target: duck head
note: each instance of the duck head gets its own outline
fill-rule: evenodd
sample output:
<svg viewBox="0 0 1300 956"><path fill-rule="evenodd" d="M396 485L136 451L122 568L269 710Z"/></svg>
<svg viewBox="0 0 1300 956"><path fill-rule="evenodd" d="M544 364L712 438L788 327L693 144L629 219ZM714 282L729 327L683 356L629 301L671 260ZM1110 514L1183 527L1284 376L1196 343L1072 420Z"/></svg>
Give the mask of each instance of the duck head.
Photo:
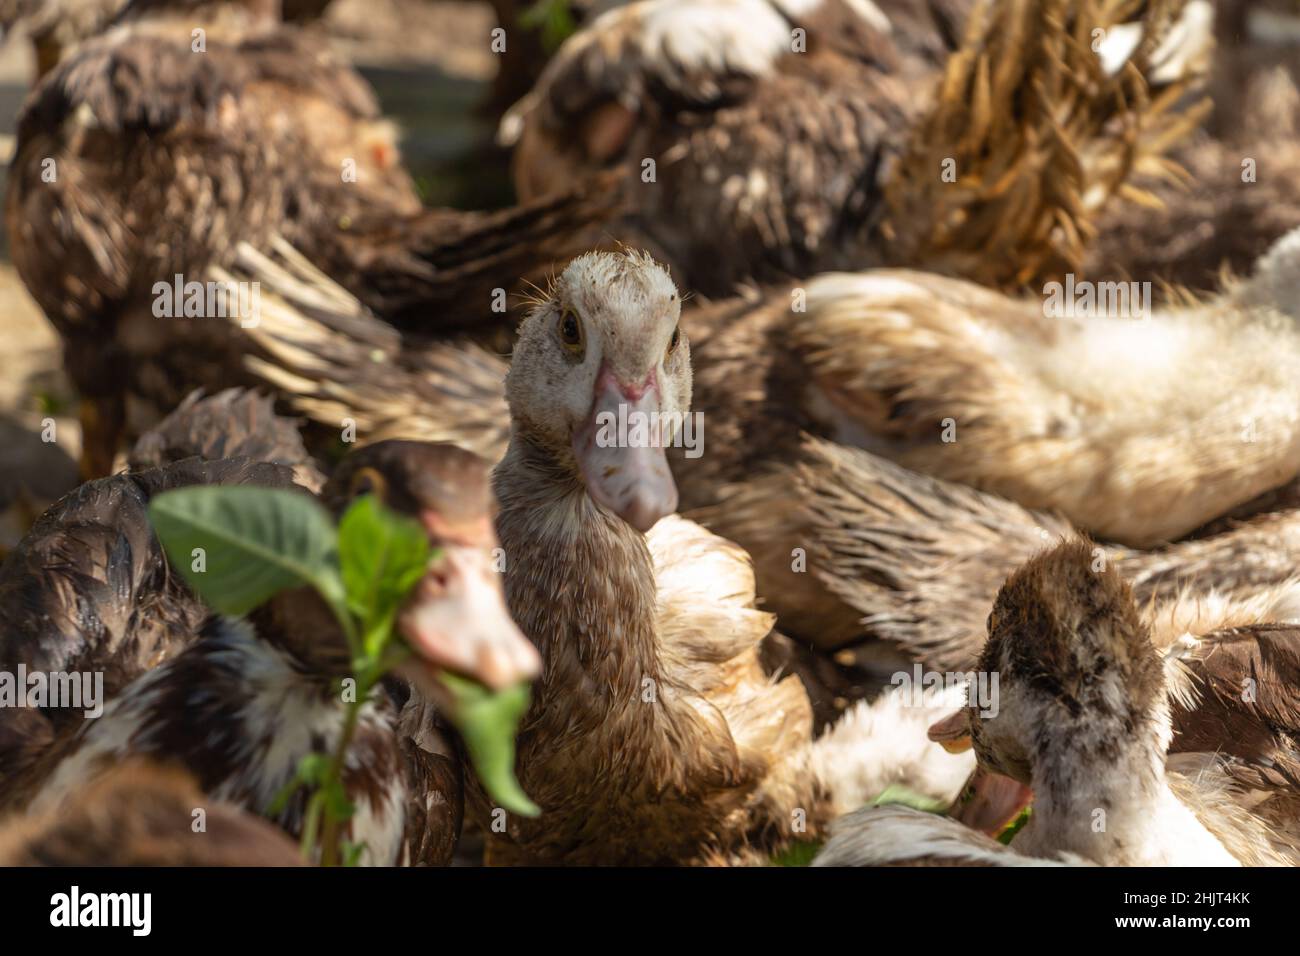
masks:
<svg viewBox="0 0 1300 956"><path fill-rule="evenodd" d="M493 524L495 501L489 487L489 465L480 457L451 445L392 440L367 446L347 457L321 492L325 504L338 512L359 495L374 494L387 508L417 520L427 533L434 557L397 618L399 630L415 654L403 674L427 689L436 689L438 672L449 671L465 675L497 690L534 677L540 672L541 656L513 622L505 605L500 575L494 568L497 539Z"/></svg>
<svg viewBox="0 0 1300 956"><path fill-rule="evenodd" d="M988 620L988 636L978 665L981 671L998 677L996 707L969 706L930 727L930 737L953 751L974 745L982 775L976 782L975 801L997 801L1008 809L1006 783L997 781L997 774L1026 786L1042 786L1044 769L1068 764L1073 772L1085 772L1147 738L1162 755L1169 735L1162 666L1128 586L1098 548L1086 541L1073 539L1030 560L1009 577L999 592Z"/></svg>
<svg viewBox="0 0 1300 956"><path fill-rule="evenodd" d="M691 404L690 346L679 326L681 297L666 271L645 254L629 252L585 254L569 264L545 298L523 322L506 383L514 437L542 450L558 467L572 472L594 502L643 532L677 508L678 495L664 449L674 441Z"/></svg>

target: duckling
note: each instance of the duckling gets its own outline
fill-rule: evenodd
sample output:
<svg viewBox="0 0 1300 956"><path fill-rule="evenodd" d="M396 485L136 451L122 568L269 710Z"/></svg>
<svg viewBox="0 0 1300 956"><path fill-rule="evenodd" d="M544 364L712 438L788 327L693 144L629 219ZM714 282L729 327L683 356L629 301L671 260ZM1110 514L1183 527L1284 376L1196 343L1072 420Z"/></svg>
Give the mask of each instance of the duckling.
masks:
<svg viewBox="0 0 1300 956"><path fill-rule="evenodd" d="M0 823L0 866L300 866L305 863L297 847L275 826L226 803L214 802L200 790L192 776L174 768L135 759L108 771L54 811L32 816L15 816Z"/></svg>
<svg viewBox="0 0 1300 956"><path fill-rule="evenodd" d="M519 780L544 812L535 819L510 818L487 834L490 863L702 863L753 859L803 832L814 834L837 812L861 804L861 781L874 777L857 764L872 761L878 749L851 746L834 731L814 742L809 700L797 677L766 674L758 651L774 620L754 607L754 582L744 551L672 513L678 494L662 447L673 440L690 410L691 380L689 339L679 326L680 294L664 270L643 253L591 253L573 261L522 325L506 385L511 414L510 444L492 479L502 506L497 525L506 558L505 589L511 612L542 653L546 665L518 737ZM627 440L604 432L607 414L626 416ZM479 793L469 803L484 821L491 809Z"/></svg>
<svg viewBox="0 0 1300 956"><path fill-rule="evenodd" d="M984 712L973 706L931 728L933 738L951 740L967 728L981 766L1034 788L1034 813L1014 839L1016 851L1039 857L1068 852L1103 865L1295 865L1300 859L1300 830L1267 819L1250 809L1254 800L1232 788L1216 754L1190 755L1195 761L1170 760L1168 753L1173 734L1170 697L1176 694L1128 584L1113 567L1095 570L1092 544L1075 538L1033 558L1009 577L995 600L978 669L1000 677L996 707ZM1190 776L1179 772L1179 767L1195 767Z"/></svg>
<svg viewBox="0 0 1300 956"><path fill-rule="evenodd" d="M1143 79L1179 5L1149 5L1136 29L1141 39L1110 63L1092 52L1090 30L1119 26L1120 4L957 2L925 5L832 0L640 0L603 13L562 45L533 88L503 119L500 139L513 146L518 195L532 198L602 169L619 171L631 210L615 234L664 258L686 287L713 296L730 295L740 283L781 281L830 269L857 269L888 264L925 266L990 284L1012 286L1079 264L1094 213L1118 190L1132 166L1160 169L1159 153L1194 121L1171 110L1179 89L1153 100Z"/></svg>
<svg viewBox="0 0 1300 956"><path fill-rule="evenodd" d="M362 711L343 783L358 809L343 835L366 846L363 863L447 863L460 830L461 766L457 745L436 713L437 671L454 669L498 689L535 674L539 658L506 615L499 584L488 570L494 539L489 520L491 504L485 464L455 447L390 442L372 445L343 462L321 495L336 511L357 494L369 492L421 521L440 553L402 611L398 624L415 654L394 689L378 692ZM27 753L26 767L6 781L5 801L39 811L59 805L102 771L106 762L134 755L177 763L192 772L207 795L266 816L307 753L331 750L342 728L343 706L331 682L352 672L347 647L334 617L314 592L297 588L277 595L240 620L204 613L181 650L119 690L99 718L66 728L49 727L35 746L31 729L8 732ZM305 802L301 791L272 818L292 835L300 830Z"/></svg>
<svg viewBox="0 0 1300 956"><path fill-rule="evenodd" d="M608 192L595 180L565 195L494 213L424 210L399 155L394 135L364 80L310 37L280 23L273 0L214 3L197 0L132 0L110 30L82 44L33 89L19 119L6 213L14 266L63 339L66 367L83 400L86 476L107 474L122 434L138 435L194 388L252 384L241 372L242 339L212 313L256 321L255 290L222 290L206 272L229 262L242 242L263 249L277 236L287 239L394 321L423 326L432 335L468 330L496 336L510 318L492 306L519 277L539 278L555 258L588 246L586 230L609 210Z"/></svg>

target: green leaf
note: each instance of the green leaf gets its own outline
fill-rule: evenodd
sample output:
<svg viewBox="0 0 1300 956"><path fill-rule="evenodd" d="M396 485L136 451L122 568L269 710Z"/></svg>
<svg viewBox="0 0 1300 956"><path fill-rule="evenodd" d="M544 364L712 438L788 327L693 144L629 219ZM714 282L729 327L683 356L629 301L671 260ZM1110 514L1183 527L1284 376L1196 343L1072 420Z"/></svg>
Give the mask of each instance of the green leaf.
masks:
<svg viewBox="0 0 1300 956"><path fill-rule="evenodd" d="M356 843L346 840L341 840L342 854L342 865L345 867L355 867L359 865L361 856L365 851L368 844L364 841Z"/></svg>
<svg viewBox="0 0 1300 956"><path fill-rule="evenodd" d="M944 801L925 796L898 784L891 784L873 801L872 806L899 805L907 806L923 812L941 814L945 813L949 805Z"/></svg>
<svg viewBox="0 0 1300 956"><path fill-rule="evenodd" d="M997 840L1004 845L1010 845L1015 835L1029 822L1032 811L1032 806L1025 806L1017 817L1010 822L997 836Z"/></svg>
<svg viewBox="0 0 1300 956"><path fill-rule="evenodd" d="M366 495L352 504L340 520L338 534L341 574L350 609L360 618L368 638L367 654L374 658L380 654L391 635L392 620L401 602L422 576L428 563L430 550L426 532L417 522L383 507L372 495Z"/></svg>
<svg viewBox="0 0 1300 956"><path fill-rule="evenodd" d="M248 486L197 486L171 490L158 495L149 506L150 519L172 565L210 606L223 614L245 614L285 588L312 584L337 608L343 599L343 589L335 561L336 535L329 514L307 495L292 491ZM202 567L196 567L196 549L202 549Z"/></svg>
<svg viewBox="0 0 1300 956"><path fill-rule="evenodd" d="M770 860L770 865L781 867L808 867L823 845L821 841L798 841L790 845L773 855Z"/></svg>
<svg viewBox="0 0 1300 956"><path fill-rule="evenodd" d="M479 778L488 793L498 805L511 812L530 817L538 815L540 809L527 796L514 775L516 728L529 703L529 685L521 684L496 692L460 676L444 672L439 678L451 693L456 703L450 716L462 736Z"/></svg>

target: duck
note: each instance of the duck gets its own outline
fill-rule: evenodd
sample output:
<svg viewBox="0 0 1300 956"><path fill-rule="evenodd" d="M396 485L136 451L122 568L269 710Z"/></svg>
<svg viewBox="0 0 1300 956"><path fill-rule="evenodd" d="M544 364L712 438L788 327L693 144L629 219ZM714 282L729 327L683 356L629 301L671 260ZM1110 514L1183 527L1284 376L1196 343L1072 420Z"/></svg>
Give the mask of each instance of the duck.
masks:
<svg viewBox="0 0 1300 956"><path fill-rule="evenodd" d="M104 713L94 720L66 716L59 725L43 711L20 709L5 724L6 785L0 800L30 813L54 812L115 761L138 758L180 765L210 797L272 819L290 835L300 835L305 800L301 791L283 807L273 806L305 755L331 747L343 725L343 706L331 680L352 673L346 644L330 610L306 588L282 592L240 619L214 615L175 583L171 594L142 596L181 607L188 616L161 662L145 661L132 681L106 686ZM533 675L540 659L506 614L499 581L488 571L493 546L486 464L455 446L377 443L344 460L320 495L335 512L360 493L377 494L388 506L421 519L440 554L399 617L399 626L415 654L396 679L363 708L348 760L344 787L359 809L344 836L364 845L363 864L444 864L450 860L460 831L463 783L459 745L438 711L439 670L453 670L501 689ZM30 671L46 665L22 645L41 634L8 631L6 660L22 661ZM46 599L75 605L81 596L74 588ZM52 528L69 516L56 510L42 519ZM49 577L45 567L29 567L27 578ZM98 648L78 660L93 661Z"/></svg>
<svg viewBox="0 0 1300 956"><path fill-rule="evenodd" d="M1097 217L1097 237L1089 249L1084 270L1094 281L1141 279L1207 292L1219 286L1223 270L1242 275L1282 235L1300 226L1300 197L1296 186L1300 155L1296 148L1297 76L1294 72L1295 46L1285 27L1292 12L1234 0L1214 4L1214 50L1207 76L1207 91L1215 106L1202 129L1171 146L1168 157L1183 173L1175 177L1148 177L1138 173L1133 178L1159 205L1153 209L1120 203L1109 204Z"/></svg>
<svg viewBox="0 0 1300 956"><path fill-rule="evenodd" d="M327 481L322 467L308 451L302 437L300 421L277 414L273 396L256 390L230 387L209 396L199 388L192 392L164 419L137 440L127 458L127 470L134 473L145 472L195 458L208 460L241 459L284 466L291 469L293 484L317 494Z"/></svg>
<svg viewBox="0 0 1300 956"><path fill-rule="evenodd" d="M991 492L1031 509L1057 513L1100 539L1146 550L1189 535L1227 515L1240 516L1300 473L1300 439L1292 411L1300 401L1293 281L1300 231L1279 239L1248 278L1231 283L1216 296L1145 309L1139 290L1119 315L1057 315L1047 304L1055 293L1065 310L1065 285L1040 300L1008 296L967 281L907 269L825 274L786 289L691 305L682 315L694 343L694 403L705 415L709 453L694 461L683 449L670 450L684 510L753 553L766 549L763 526L750 526L745 501L781 497L807 434L868 450L914 470ZM276 305L252 333L258 349L250 370L260 384L287 396L295 412L336 428L345 416L386 437L449 437L495 460L505 448L501 357L455 345L414 349L389 325L309 276L284 278L282 264L250 262L239 277L256 282ZM398 365L371 359L401 353Z"/></svg>
<svg viewBox="0 0 1300 956"><path fill-rule="evenodd" d="M485 826L489 864L687 864L752 862L805 833L812 838L831 817L866 800L862 785L881 750L854 737L855 727L871 733L874 722L846 723L814 740L810 700L797 676L764 669L760 646L773 629L773 617L755 607L754 580L743 550L675 514L676 491L663 449L691 408L690 344L679 324L681 295L665 270L644 252L588 253L570 263L521 326L505 387L512 420L508 449L493 474L508 607L544 659L543 671L517 739L519 781L543 810L534 820L511 815ZM660 430L649 443L601 439L597 422L621 404ZM470 783L469 812L480 821L493 820L491 804ZM960 766L958 789L970 767Z"/></svg>
<svg viewBox="0 0 1300 956"><path fill-rule="evenodd" d="M525 200L597 171L616 170L622 175L629 208L614 233L668 262L684 287L711 297L729 296L743 283L782 282L829 270L908 264L1012 288L1080 265L1094 216L1135 168L1169 175L1160 154L1194 126L1206 107L1177 102L1200 78L1192 67L1153 96L1159 39L1171 30L1173 6L1150 5L1135 24L1116 22L1117 6L965 2L922 4L853 0L642 0L617 6L590 21L559 48L532 89L501 121L499 139L512 148L516 191ZM1124 26L1138 33L1122 54L1095 55L1088 31Z"/></svg>
<svg viewBox="0 0 1300 956"><path fill-rule="evenodd" d="M280 21L274 1L250 0L216 3L187 0L132 0L107 31L80 44L33 89L20 114L6 206L6 223L16 270L63 340L65 366L83 401L84 477L110 474L118 446L144 432L193 389L252 384L240 372L241 338L210 317L230 311L255 322L256 301L253 289L220 299L205 271L227 262L241 242L264 248L276 236L285 238L395 322L422 326L433 338L455 332L493 337L512 320L493 305L521 279L542 277L555 261L591 244L588 232L610 209L609 191L593 180L558 196L492 213L424 209L398 150L395 129L382 117L369 84L309 35ZM194 56L190 46L202 42L205 54Z"/></svg>
<svg viewBox="0 0 1300 956"><path fill-rule="evenodd" d="M698 350L697 400L715 423L714 449L691 479L705 484L701 494L685 485L682 498L699 507L714 493L713 527L752 550L758 545L741 535L739 511L723 505L734 487L770 480L783 487L782 473L807 433L888 457L909 469L989 491L1032 509L1057 512L1082 531L1131 547L1149 548L1184 537L1211 521L1293 480L1300 468L1300 437L1294 414L1300 387L1291 360L1300 341L1292 293L1300 231L1275 242L1249 279L1230 284L1218 296L1159 306L1116 297L1112 314L1073 308L1066 284L1046 288L1038 300L1004 295L965 281L905 269L825 274L742 312L708 336ZM762 446L740 439L762 428Z"/></svg>
<svg viewBox="0 0 1300 956"><path fill-rule="evenodd" d="M1262 812L1257 794L1239 789L1223 770L1217 741L1209 752L1169 755L1175 732L1171 699L1189 697L1187 684L1159 653L1130 586L1113 565L1096 570L1093 543L1075 537L1037 555L1010 575L995 598L977 670L1000 677L995 708L971 705L931 727L931 736L954 746L969 739L981 766L1033 788L1035 810L1013 840L1015 851L1036 857L1070 852L1098 864L1115 866L1294 865L1300 858L1300 832L1295 822Z"/></svg>
<svg viewBox="0 0 1300 956"><path fill-rule="evenodd" d="M37 815L14 815L0 822L0 866L114 867L171 866L230 866L297 867L305 864L299 849L279 828L228 803L212 802L191 775L177 768L143 760L132 760L105 773L56 810Z"/></svg>
<svg viewBox="0 0 1300 956"><path fill-rule="evenodd" d="M874 681L919 662L942 673L971 671L979 656L988 610L1004 578L1044 547L1081 533L1057 513L1030 510L996 495L915 472L867 451L807 436L784 480L751 485L729 500L732 522L750 529L755 565L770 607L819 664L824 693L845 703L870 692ZM1098 541L1094 560L1120 568L1165 646L1186 635L1260 622L1300 620L1294 558L1300 551L1300 509L1262 513L1213 533L1145 551Z"/></svg>

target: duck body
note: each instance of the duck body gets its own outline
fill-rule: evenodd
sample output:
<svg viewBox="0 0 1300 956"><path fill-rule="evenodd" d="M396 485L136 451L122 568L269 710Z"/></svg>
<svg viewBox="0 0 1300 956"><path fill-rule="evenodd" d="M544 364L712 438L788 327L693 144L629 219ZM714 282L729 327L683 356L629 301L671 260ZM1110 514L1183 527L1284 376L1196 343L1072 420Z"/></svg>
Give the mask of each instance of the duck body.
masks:
<svg viewBox="0 0 1300 956"><path fill-rule="evenodd" d="M148 519L147 508L152 497L168 489L197 484L251 484L282 488L292 485L291 471L281 466L242 459L213 462L190 459L166 468L103 479L83 485L56 504L37 522L0 569L0 666L12 674L21 662L31 672L89 672L103 675L103 693L110 698L152 667L176 655L191 642L207 612L180 578L173 574ZM16 773L34 757L33 744L46 744L80 717L81 711L58 708L39 710L5 708L7 732L0 731L7 769Z"/></svg>
<svg viewBox="0 0 1300 956"><path fill-rule="evenodd" d="M510 445L493 478L502 507L497 524L506 557L506 596L514 615L546 661L519 735L518 775L544 812L534 820L507 818L503 827L487 824L492 809L479 795L470 801L484 822L491 862L643 864L752 862L805 833L812 838L836 812L866 803L884 785L881 753L902 754L874 739L906 723L886 711L866 713L814 740L811 702L797 677L765 670L764 642L775 635L772 616L756 609L753 572L742 549L671 513L677 495L663 450L690 406L690 343L677 326L680 299L668 275L646 255L591 253L572 262L524 323L506 384L512 423ZM622 405L626 415L651 416L653 437L606 440L597 425L607 411ZM904 758L924 776L924 753Z"/></svg>
<svg viewBox="0 0 1300 956"><path fill-rule="evenodd" d="M343 709L337 687L325 680L304 679L305 664L266 640L266 632L254 633L248 623L213 617L203 626L196 641L176 658L154 669L123 691L104 712L55 753L56 765L31 802L32 811L45 811L85 786L106 765L133 758L161 759L188 769L209 796L268 818L295 837L302 833L306 796L300 789L282 810L273 807L277 798L295 779L301 759L314 753L334 753L343 727ZM372 865L447 863L459 832L461 808L460 760L452 744L444 741L442 755L424 755L430 778L415 780L397 732L398 714L381 693L361 711L345 767L344 788L357 813L345 826L345 838L366 846L361 861ZM425 833L408 833L408 809L427 800L431 809L427 823L442 839L430 841ZM422 846L429 855L412 859L411 849Z"/></svg>
<svg viewBox="0 0 1300 956"><path fill-rule="evenodd" d="M135 760L108 773L54 812L11 817L0 824L0 865L11 866L301 866L304 862L296 846L275 826L228 804L214 803L187 774L174 768Z"/></svg>
<svg viewBox="0 0 1300 956"><path fill-rule="evenodd" d="M1007 580L995 601L979 669L1003 677L997 713L968 709L965 714L981 767L1010 776L1034 788L1035 813L1016 837L1016 849L1037 855L1068 851L1105 865L1293 865L1300 854L1294 822L1285 827L1258 814L1254 798L1226 787L1217 755L1209 754L1194 774L1182 775L1167 753L1173 736L1168 675L1127 585L1113 568L1095 572L1088 542L1068 541L1028 562Z"/></svg>
<svg viewBox="0 0 1300 956"><path fill-rule="evenodd" d="M122 619L129 638L136 627L155 642L143 651L108 628L73 636L81 667L117 659L120 644L132 652L106 691L107 704L95 719L78 711L9 710L0 732L6 755L4 806L53 813L121 761L140 759L183 767L210 798L271 818L287 832L300 836L307 794L294 785L304 757L337 751L347 712L343 687L353 668L341 628L320 597L308 589L284 591L240 619L210 613L172 574L139 504L154 574L133 590L101 594L85 576L48 590L51 574L31 561L6 565L10 595L23 595L33 582L46 582L46 613L92 608L95 595ZM501 611L498 586L480 567L478 530L490 501L483 463L457 448L383 442L345 460L321 495L337 511L365 490L419 516L438 540L430 575L408 599L397 626L418 646L401 671L379 686L362 709L343 766L343 787L357 810L344 831L362 849L362 861L378 865L447 863L459 836L463 809L462 759L458 743L433 699L439 687L428 668L447 667L494 682L511 682L536 655ZM227 393L187 404L145 448L178 450L177 442L225 419L230 408L258 409L242 397ZM243 474L237 463L188 461L100 482L176 486L196 471ZM7 657L33 670L51 666L72 641L60 631L34 644L22 632L10 641ZM235 447L272 446L283 429L268 415L253 434L230 440ZM43 520L54 530L33 532L37 541L65 530L71 518L57 509ZM260 465L285 487L292 487L288 465ZM142 615L152 605L179 609L167 620ZM476 607L473 621L456 615L463 600ZM13 557L42 552L29 540ZM2 608L11 618L15 597Z"/></svg>
<svg viewBox="0 0 1300 956"><path fill-rule="evenodd" d="M810 710L796 677L772 685L759 664L758 647L772 619L751 607L752 589L743 558L734 548L688 522L665 518L648 538L599 510L579 488L560 505L570 512L563 523L531 506L513 508L505 476L497 484L504 503L499 525L503 541L519 567L537 568L538 574L507 574L507 599L524 632L537 635L547 665L519 737L520 781L545 811L537 821L511 819L504 839L489 842L490 861L646 864L701 862L764 841L764 830L788 834L797 806L815 817L819 798L809 791L808 769L798 761L810 734ZM711 615L691 607L670 633L666 614L656 622L658 601L672 602L672 592L655 589L656 572L663 572L666 538L688 546L695 558L711 565L714 579L700 588L716 602ZM521 474L507 457L505 475ZM552 556L540 562L527 559L530 552ZM575 695L573 681L587 690ZM561 607L551 597L565 595Z"/></svg>
<svg viewBox="0 0 1300 956"><path fill-rule="evenodd" d="M254 287L225 286L239 250L288 243L398 321L425 324L432 313L448 319L429 335L501 325L503 318L491 308L501 274L533 277L549 264L553 242L563 246L608 211L598 185L512 210L483 214L423 209L369 84L318 41L279 20L261 3L195 4L169 3L131 3L112 28L82 44L34 88L20 118L6 216L18 273L63 338L66 368L87 405L88 458L95 457L94 475L110 471L112 444L124 430L139 435L197 386L210 390L252 382L240 362L260 304Z"/></svg>
<svg viewBox="0 0 1300 956"><path fill-rule="evenodd" d="M1091 233L1087 221L1139 154L1146 154L1165 118L1147 115L1146 61L1130 74L1079 45L1105 12L1064 3L1012 6L961 1L918 5L847 0L642 0L606 11L569 38L501 126L502 138L513 145L516 189L525 198L596 170L613 169L622 175L630 209L619 226L624 238L663 257L686 287L714 296L730 295L741 283L778 281L828 270L908 263L1011 288L1081 257L1075 239ZM1144 12L1144 23L1108 26L1163 34L1170 10ZM1041 195L1012 209L1004 199L1042 189ZM1002 256L1024 258L1015 268L988 263ZM1047 168L1069 172L1030 185ZM1135 134L1122 145L1113 135L1122 125ZM1079 149L1058 150L1061 129ZM936 191L937 169L951 174Z"/></svg>

